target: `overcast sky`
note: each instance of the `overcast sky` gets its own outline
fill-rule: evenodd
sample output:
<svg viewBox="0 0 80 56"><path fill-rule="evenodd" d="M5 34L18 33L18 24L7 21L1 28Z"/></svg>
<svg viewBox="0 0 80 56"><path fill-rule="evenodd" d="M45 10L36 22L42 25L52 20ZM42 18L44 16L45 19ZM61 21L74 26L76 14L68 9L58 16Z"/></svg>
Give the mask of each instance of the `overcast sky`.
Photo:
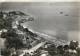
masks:
<svg viewBox="0 0 80 56"><path fill-rule="evenodd" d="M35 19L36 20L29 24L30 26L29 27L33 29L35 31L36 31L48 34L53 36L54 35L60 36L56 38L58 38L71 40L74 39L78 40L79 38L80 37L76 34L78 34L80 30L79 29L79 21L80 15L79 17L80 9L80 3L71 3L67 2L63 3L61 2L53 3L49 2L51 3L47 2L45 3L41 2L43 3L38 2L34 3L36 2L32 2L28 3L1 3L0 5L0 9L3 10L9 11L10 10L18 10L24 12L24 13L32 15Z"/></svg>

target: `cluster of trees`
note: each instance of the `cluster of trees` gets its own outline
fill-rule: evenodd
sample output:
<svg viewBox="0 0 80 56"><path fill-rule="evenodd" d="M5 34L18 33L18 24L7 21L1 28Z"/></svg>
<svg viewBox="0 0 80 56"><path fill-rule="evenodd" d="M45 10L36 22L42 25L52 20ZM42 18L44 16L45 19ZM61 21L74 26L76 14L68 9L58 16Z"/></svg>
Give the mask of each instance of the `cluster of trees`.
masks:
<svg viewBox="0 0 80 56"><path fill-rule="evenodd" d="M23 32L25 31L25 32L29 32L29 34L34 35L34 34L31 33L27 28L25 30L24 27L21 24L29 21L33 21L34 19L34 18L20 11L10 11L10 12L7 12L5 11L3 12L3 11L0 11L0 31L4 29L7 30L7 32L5 32L4 31L1 33L1 38L6 38L6 39L9 43L6 42L7 43L6 45L7 45L7 47L10 47L11 45L14 46L14 45L18 47L20 43L21 44L21 40L19 39L19 34L16 31L18 30ZM15 25L17 26L17 30L12 27L13 25L12 24L13 22L16 21L16 19L18 20L18 24ZM12 45L11 43L13 43ZM17 45L15 45L16 43ZM19 18L18 18L19 17ZM26 18L25 17L26 17ZM18 19L17 18L18 18Z"/></svg>
<svg viewBox="0 0 80 56"><path fill-rule="evenodd" d="M11 48L18 49L25 47L24 46L24 44L22 40L24 38L24 34L18 34L17 31L19 31L23 33L25 33L25 35L29 35L29 37L25 36L27 42L27 38L28 40L30 36L31 37L37 36L37 35L29 31L28 28L24 28L21 24L27 22L35 20L34 19L34 18L20 11L15 11L5 12L1 11L0 14L0 31L2 31L0 36L2 37L0 38L5 38L6 39L5 44L6 49L4 51L3 50L1 54L3 54L5 56L9 56L10 54L10 52ZM19 17L18 24L16 24L17 28L18 29L13 28L12 25L13 22L17 20L16 19ZM8 31L6 32L1 30L3 30L4 29ZM21 18L20 19L20 17L21 17ZM25 17L26 17L26 18L25 19ZM28 45L28 47L29 47L29 46Z"/></svg>
<svg viewBox="0 0 80 56"><path fill-rule="evenodd" d="M23 17L23 19L20 20L19 23L25 23L23 22L33 21L35 19L33 17L24 13L20 11L13 11L7 12L3 11L5 12L1 11L0 12L0 30L3 29L8 29L12 28L12 22L15 21L16 18L20 16L21 17ZM27 18L28 16L28 19L25 19ZM24 18L25 16L26 18ZM19 17L19 19L20 19L20 18Z"/></svg>
<svg viewBox="0 0 80 56"><path fill-rule="evenodd" d="M70 41L70 44L68 45L62 45L56 46L53 44L49 45L47 49L46 47L46 49L51 56L56 56L54 55L61 56L80 56L80 51L79 42L77 41L72 41L74 40Z"/></svg>

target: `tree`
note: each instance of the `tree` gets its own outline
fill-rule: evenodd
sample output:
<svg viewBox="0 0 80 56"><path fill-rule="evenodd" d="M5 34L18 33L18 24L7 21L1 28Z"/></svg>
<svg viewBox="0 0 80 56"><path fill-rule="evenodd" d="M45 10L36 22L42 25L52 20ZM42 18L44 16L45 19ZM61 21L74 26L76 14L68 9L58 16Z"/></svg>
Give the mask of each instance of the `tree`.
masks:
<svg viewBox="0 0 80 56"><path fill-rule="evenodd" d="M64 45L64 50L68 50L69 49L69 45Z"/></svg>
<svg viewBox="0 0 80 56"><path fill-rule="evenodd" d="M48 46L47 50L51 56L56 55L57 49L55 45L56 44L50 44L52 45Z"/></svg>
<svg viewBox="0 0 80 56"><path fill-rule="evenodd" d="M64 54L64 50L62 45L59 45L57 48L57 52L62 55Z"/></svg>
<svg viewBox="0 0 80 56"><path fill-rule="evenodd" d="M76 41L72 40L71 42L70 40L70 49L75 50L78 46L79 45L78 41Z"/></svg>

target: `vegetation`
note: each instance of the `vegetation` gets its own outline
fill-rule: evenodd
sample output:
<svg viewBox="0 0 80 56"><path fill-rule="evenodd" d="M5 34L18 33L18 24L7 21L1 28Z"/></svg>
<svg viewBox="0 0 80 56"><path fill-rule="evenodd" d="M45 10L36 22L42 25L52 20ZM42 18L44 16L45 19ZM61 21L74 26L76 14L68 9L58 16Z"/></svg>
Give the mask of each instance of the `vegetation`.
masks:
<svg viewBox="0 0 80 56"><path fill-rule="evenodd" d="M27 22L35 20L34 19L34 18L20 11L15 11L5 12L1 11L0 14L0 31L4 29L5 29L8 31L6 32L3 31L1 34L1 38L6 38L5 44L6 48L4 52L4 56L9 56L10 55L10 51L12 48L17 49L23 48L24 46L23 41L22 41L24 37L24 35L22 34L18 34L18 30L19 31L24 33L24 30L25 32L27 34L26 32L30 32L32 34L27 28L25 29L21 24ZM14 25L11 24L14 22L16 22L17 19L18 23L17 25L17 23L15 24L17 27L18 28L13 28ZM26 39L28 38L26 37L25 37ZM26 30L27 29L27 31L25 31ZM33 33L33 35L34 35L34 34ZM21 38L21 36L22 36L22 37ZM2 51L2 53L3 53L3 52Z"/></svg>

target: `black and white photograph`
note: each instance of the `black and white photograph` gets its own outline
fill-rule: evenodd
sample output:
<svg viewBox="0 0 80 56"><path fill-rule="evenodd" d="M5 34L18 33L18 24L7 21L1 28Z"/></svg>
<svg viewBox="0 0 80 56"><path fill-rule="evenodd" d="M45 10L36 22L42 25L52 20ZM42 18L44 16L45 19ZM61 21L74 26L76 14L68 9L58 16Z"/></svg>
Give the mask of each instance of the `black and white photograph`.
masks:
<svg viewBox="0 0 80 56"><path fill-rule="evenodd" d="M0 56L80 56L80 2L3 2L1 3L0 4Z"/></svg>

